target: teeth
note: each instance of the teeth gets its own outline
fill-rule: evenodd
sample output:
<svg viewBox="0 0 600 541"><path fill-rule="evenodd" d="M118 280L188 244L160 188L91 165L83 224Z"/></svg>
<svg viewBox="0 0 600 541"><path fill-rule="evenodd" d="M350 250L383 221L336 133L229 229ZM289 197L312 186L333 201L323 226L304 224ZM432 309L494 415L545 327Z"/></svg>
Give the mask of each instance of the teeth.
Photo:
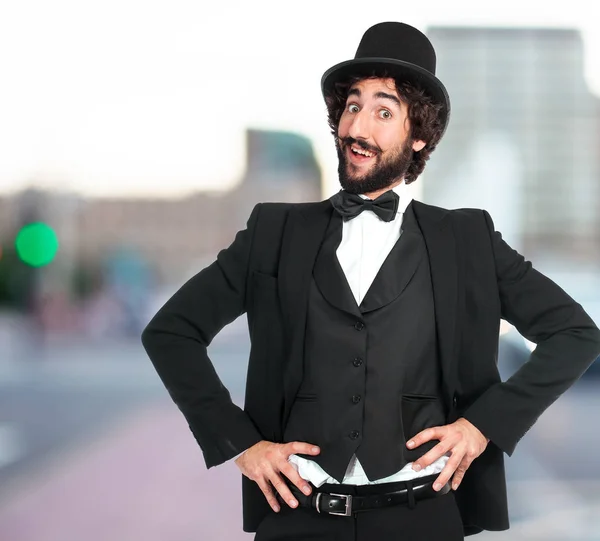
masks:
<svg viewBox="0 0 600 541"><path fill-rule="evenodd" d="M355 153L363 155L367 157L372 157L375 155L374 154L361 148L351 147L351 150Z"/></svg>

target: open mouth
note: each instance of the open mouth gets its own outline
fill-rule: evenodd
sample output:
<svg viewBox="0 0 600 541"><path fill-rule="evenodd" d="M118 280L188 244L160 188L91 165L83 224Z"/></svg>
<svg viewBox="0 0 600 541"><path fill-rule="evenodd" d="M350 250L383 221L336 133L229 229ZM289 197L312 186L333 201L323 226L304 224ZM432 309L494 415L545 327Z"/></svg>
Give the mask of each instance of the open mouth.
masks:
<svg viewBox="0 0 600 541"><path fill-rule="evenodd" d="M347 147L347 152L350 158L353 163L358 164L366 163L373 159L376 155L376 153L362 148L355 145L350 145L352 146Z"/></svg>

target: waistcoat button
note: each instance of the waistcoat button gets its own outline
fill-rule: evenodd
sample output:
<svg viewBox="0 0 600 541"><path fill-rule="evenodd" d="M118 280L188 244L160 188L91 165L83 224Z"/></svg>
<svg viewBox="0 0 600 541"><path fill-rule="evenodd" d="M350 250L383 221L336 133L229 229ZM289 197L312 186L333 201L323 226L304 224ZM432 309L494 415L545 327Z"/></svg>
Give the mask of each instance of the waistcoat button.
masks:
<svg viewBox="0 0 600 541"><path fill-rule="evenodd" d="M359 436L359 431L355 430L354 430L349 433L349 437L354 440L358 438Z"/></svg>
<svg viewBox="0 0 600 541"><path fill-rule="evenodd" d="M359 331L365 328L365 324L359 321L355 323L354 328Z"/></svg>
<svg viewBox="0 0 600 541"><path fill-rule="evenodd" d="M360 367L362 365L363 361L360 357L356 357L353 361L353 365L356 367Z"/></svg>
<svg viewBox="0 0 600 541"><path fill-rule="evenodd" d="M353 395L352 400L352 401L354 404L358 404L361 400L361 396L359 395Z"/></svg>

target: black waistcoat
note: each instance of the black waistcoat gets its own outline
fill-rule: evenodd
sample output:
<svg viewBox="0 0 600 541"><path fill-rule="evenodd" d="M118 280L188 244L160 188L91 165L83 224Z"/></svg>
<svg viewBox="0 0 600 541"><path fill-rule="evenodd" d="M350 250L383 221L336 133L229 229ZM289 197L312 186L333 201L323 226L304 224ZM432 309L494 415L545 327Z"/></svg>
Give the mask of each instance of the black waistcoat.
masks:
<svg viewBox="0 0 600 541"><path fill-rule="evenodd" d="M414 450L408 450L404 442L425 428L446 423L440 385L441 374L437 355L434 308L429 264L425 243L410 204L403 217L402 234L387 257L359 307L356 302L336 255L342 236L342 218L334 211L315 264L309 294L303 380L291 411L284 435L285 441L303 441L319 445L322 453L312 458L330 475L341 482L352 456L355 452L370 481L391 475L432 448L438 441L429 442Z"/></svg>

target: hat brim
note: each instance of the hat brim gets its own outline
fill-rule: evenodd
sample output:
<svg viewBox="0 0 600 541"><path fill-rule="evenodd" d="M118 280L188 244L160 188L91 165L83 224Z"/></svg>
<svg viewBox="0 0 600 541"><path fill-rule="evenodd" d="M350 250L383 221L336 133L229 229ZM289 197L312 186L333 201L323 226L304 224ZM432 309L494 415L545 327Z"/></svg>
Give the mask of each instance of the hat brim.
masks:
<svg viewBox="0 0 600 541"><path fill-rule="evenodd" d="M330 94L336 82L342 82L353 76L370 76L385 72L393 77L415 83L428 93L436 103L441 104L440 118L443 126L442 136L446 130L450 116L450 102L447 90L438 78L426 70L414 64L394 59L373 57L348 60L335 65L324 73L321 80L321 87L324 98Z"/></svg>

